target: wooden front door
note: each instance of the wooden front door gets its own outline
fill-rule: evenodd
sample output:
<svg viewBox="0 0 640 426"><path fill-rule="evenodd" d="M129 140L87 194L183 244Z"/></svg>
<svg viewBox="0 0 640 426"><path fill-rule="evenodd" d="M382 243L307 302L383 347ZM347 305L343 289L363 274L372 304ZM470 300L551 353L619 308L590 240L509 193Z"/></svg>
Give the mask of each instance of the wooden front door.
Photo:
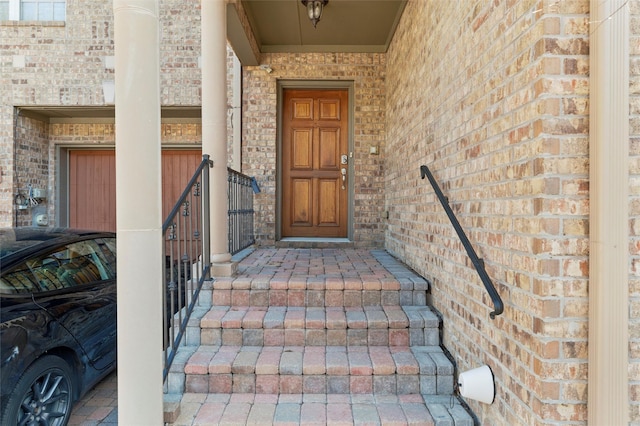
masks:
<svg viewBox="0 0 640 426"><path fill-rule="evenodd" d="M69 155L69 226L76 228L112 231L116 231L115 150L70 150ZM189 181L201 161L202 157L200 150L162 150L162 219L166 218ZM134 181L130 185L137 185Z"/></svg>
<svg viewBox="0 0 640 426"><path fill-rule="evenodd" d="M282 237L317 237L326 238L347 237L349 167L348 162L348 90L299 90L285 89L283 96L282 164Z"/></svg>

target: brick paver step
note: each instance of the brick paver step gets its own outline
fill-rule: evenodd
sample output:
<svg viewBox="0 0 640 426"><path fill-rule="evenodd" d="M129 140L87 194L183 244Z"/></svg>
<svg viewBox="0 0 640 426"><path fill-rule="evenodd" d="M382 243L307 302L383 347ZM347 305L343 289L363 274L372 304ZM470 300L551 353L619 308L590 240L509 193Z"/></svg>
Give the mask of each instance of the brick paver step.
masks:
<svg viewBox="0 0 640 426"><path fill-rule="evenodd" d="M376 306L354 307L283 307L215 306L200 320L201 332L201 343L207 345L221 345L276 346L287 345L300 346L343 345L406 346L439 345L439 317L427 306Z"/></svg>
<svg viewBox="0 0 640 426"><path fill-rule="evenodd" d="M238 306L311 306L316 307L355 306L396 305L425 305L427 291L429 286L427 281L420 277L413 279L376 279L363 281L358 279L329 278L325 279L292 277L287 279L257 280L246 277L241 278L217 279L214 283L212 293L212 304L219 306L231 305Z"/></svg>
<svg viewBox="0 0 640 426"><path fill-rule="evenodd" d="M451 394L453 390L453 366L439 346L238 346L224 345L220 346L200 346L191 356L184 367L186 392L201 393L271 393L294 394L298 393L357 394L369 393L384 394Z"/></svg>
<svg viewBox="0 0 640 426"><path fill-rule="evenodd" d="M356 291L375 290L428 290L430 284L422 277L415 274L408 276L382 276L378 275L351 277L340 274L324 274L317 276L291 275L279 277L249 276L217 277L215 286L221 290L235 289L240 290L265 290L269 289L280 290L316 290L320 291L327 290L352 290Z"/></svg>
<svg viewBox="0 0 640 426"><path fill-rule="evenodd" d="M266 425L297 425L302 424L335 425L380 424L399 425L437 425L424 402L421 394L394 395L362 394L291 394L213 393L208 395L200 394L184 394L180 416L172 424L173 426L202 424L217 425L243 425L247 424ZM454 423L465 426L474 424L470 423ZM459 401L454 403L460 408Z"/></svg>
<svg viewBox="0 0 640 426"><path fill-rule="evenodd" d="M238 265L238 274L233 277L216 277L212 292L212 304L220 306L312 306L316 307L335 306L412 305L425 305L429 282L383 250L342 250L338 249L280 250L261 249L253 252Z"/></svg>

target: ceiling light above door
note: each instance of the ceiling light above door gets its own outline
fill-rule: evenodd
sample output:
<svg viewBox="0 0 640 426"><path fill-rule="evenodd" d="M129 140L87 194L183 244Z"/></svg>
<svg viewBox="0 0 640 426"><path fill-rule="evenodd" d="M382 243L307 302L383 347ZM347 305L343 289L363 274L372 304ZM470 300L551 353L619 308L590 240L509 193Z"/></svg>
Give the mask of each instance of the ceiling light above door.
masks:
<svg viewBox="0 0 640 426"><path fill-rule="evenodd" d="M301 0L301 2L307 9L308 16L312 23L315 28L320 20L323 11L324 5L325 7L329 0Z"/></svg>

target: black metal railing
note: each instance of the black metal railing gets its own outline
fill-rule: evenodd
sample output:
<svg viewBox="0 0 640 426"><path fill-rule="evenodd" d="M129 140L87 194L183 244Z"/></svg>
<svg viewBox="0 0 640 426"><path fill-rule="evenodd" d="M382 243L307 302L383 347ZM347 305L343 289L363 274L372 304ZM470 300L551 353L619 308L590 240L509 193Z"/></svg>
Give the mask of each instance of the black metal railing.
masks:
<svg viewBox="0 0 640 426"><path fill-rule="evenodd" d="M494 311L490 313L490 317L494 319L503 312L504 308L503 302L486 271L484 261L478 257L470 242L450 206L447 198L443 194L438 184L429 169L425 164L420 167L422 180L426 176L431 184L439 200L457 233L483 284L491 299L494 306Z"/></svg>
<svg viewBox="0 0 640 426"><path fill-rule="evenodd" d="M228 227L229 253L234 254L250 246L255 243L254 228L254 214L253 199L254 193L260 192L255 179L229 168L228 169Z"/></svg>
<svg viewBox="0 0 640 426"><path fill-rule="evenodd" d="M164 359L163 380L166 380L170 368L186 330L187 323L196 305L201 288L209 273L210 268L209 183L209 169L213 164L208 155L203 155L203 160L163 224L165 271L163 282L164 294Z"/></svg>

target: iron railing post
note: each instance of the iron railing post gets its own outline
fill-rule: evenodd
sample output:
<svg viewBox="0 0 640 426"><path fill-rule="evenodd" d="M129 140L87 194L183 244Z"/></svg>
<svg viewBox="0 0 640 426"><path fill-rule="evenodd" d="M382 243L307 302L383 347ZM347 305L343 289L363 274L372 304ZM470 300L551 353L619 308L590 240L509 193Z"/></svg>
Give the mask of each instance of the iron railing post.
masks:
<svg viewBox="0 0 640 426"><path fill-rule="evenodd" d="M210 186L209 175L210 177L209 168L213 167L213 163L209 158L209 154L203 154L203 161L206 161L209 165L209 167L204 167L202 171L202 193L203 227L203 270L210 271L210 264L211 260L210 255L210 194L209 190Z"/></svg>
<svg viewBox="0 0 640 426"><path fill-rule="evenodd" d="M254 193L259 191L257 184L253 185L253 179L228 167L228 201L228 232L229 238L228 245L230 254L235 254L253 244L255 241L253 226L253 217L254 213L253 202L253 197Z"/></svg>

